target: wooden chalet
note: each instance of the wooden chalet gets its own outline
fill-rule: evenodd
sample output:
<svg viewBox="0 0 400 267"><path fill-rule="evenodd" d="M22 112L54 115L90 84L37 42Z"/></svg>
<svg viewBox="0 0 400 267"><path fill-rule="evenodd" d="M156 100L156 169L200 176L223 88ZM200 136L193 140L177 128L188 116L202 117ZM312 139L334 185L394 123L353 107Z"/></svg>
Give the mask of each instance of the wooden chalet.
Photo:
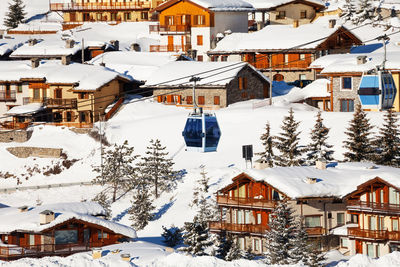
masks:
<svg viewBox="0 0 400 267"><path fill-rule="evenodd" d="M0 260L14 260L26 257L33 257L37 258L47 256L67 256L79 252L87 251L93 248L120 243L136 237L136 233L132 228L113 222L104 219L104 211L99 204L91 202L83 203L61 203L62 207L57 207L57 205L50 205L52 209L48 209L47 205L37 207L29 208L25 206L18 208L1 208L0 213L2 220L2 228L0 232ZM7 215L14 218L6 218Z"/></svg>

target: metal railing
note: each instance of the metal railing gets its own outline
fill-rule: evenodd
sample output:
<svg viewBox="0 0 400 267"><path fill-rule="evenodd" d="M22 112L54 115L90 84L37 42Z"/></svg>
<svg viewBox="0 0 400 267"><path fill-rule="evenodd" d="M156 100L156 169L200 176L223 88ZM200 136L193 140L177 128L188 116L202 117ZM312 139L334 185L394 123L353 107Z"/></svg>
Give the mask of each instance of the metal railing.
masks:
<svg viewBox="0 0 400 267"><path fill-rule="evenodd" d="M383 203L370 202L358 200L348 200L347 203L347 208L353 210L364 210L373 211L392 212L400 212L400 205L397 204Z"/></svg>
<svg viewBox="0 0 400 267"><path fill-rule="evenodd" d="M8 91L4 90L0 90L0 101L15 101L16 99L16 91L14 90L10 90Z"/></svg>
<svg viewBox="0 0 400 267"><path fill-rule="evenodd" d="M84 4L78 3L50 3L50 10L53 11L89 11L93 10L97 11L122 10L132 10L145 9L149 9L151 6L150 2L140 2L139 1L132 3L121 3L117 2L109 3L82 3Z"/></svg>
<svg viewBox="0 0 400 267"><path fill-rule="evenodd" d="M231 197L223 195L217 195L217 202L219 205L236 206L250 207L266 209L272 209L275 207L276 201L272 200L263 199L255 198L251 198Z"/></svg>
<svg viewBox="0 0 400 267"><path fill-rule="evenodd" d="M262 234L266 232L269 228L269 227L264 225L244 224L240 224L228 223L222 222L212 221L210 222L209 223L209 227L211 231L226 231L235 232L254 233L258 233L258 234L262 233Z"/></svg>

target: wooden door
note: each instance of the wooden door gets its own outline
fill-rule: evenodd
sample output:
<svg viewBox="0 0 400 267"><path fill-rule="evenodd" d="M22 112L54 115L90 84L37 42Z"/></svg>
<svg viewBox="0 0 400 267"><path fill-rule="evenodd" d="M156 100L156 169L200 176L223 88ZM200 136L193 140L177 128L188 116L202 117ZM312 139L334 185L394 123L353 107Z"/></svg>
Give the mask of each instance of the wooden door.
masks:
<svg viewBox="0 0 400 267"><path fill-rule="evenodd" d="M5 98L7 99L11 98L11 95L10 84L5 84Z"/></svg>
<svg viewBox="0 0 400 267"><path fill-rule="evenodd" d="M220 103L220 96L214 96L214 105L218 105L219 107Z"/></svg>
<svg viewBox="0 0 400 267"><path fill-rule="evenodd" d="M269 86L268 84L264 84L263 87L263 98L269 98L270 93L269 90Z"/></svg>
<svg viewBox="0 0 400 267"><path fill-rule="evenodd" d="M174 37L172 36L168 36L168 44L167 48L168 52L170 52L174 51Z"/></svg>
<svg viewBox="0 0 400 267"><path fill-rule="evenodd" d="M63 98L62 97L62 89L55 89L54 92L54 98L59 99Z"/></svg>
<svg viewBox="0 0 400 267"><path fill-rule="evenodd" d="M71 12L70 15L70 22L75 22L76 20L76 13L75 12Z"/></svg>
<svg viewBox="0 0 400 267"><path fill-rule="evenodd" d="M362 254L363 252L363 248L362 250L363 245L362 241L358 240L355 240L356 252L356 254Z"/></svg>

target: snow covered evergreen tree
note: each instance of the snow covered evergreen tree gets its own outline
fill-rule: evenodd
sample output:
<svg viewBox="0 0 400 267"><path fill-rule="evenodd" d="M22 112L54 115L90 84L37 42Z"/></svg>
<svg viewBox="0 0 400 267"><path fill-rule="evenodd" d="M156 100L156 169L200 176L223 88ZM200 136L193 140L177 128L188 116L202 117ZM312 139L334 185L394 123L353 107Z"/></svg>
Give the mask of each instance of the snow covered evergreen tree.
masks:
<svg viewBox="0 0 400 267"><path fill-rule="evenodd" d="M308 235L304 227L303 228L302 218L300 218L296 223L296 230L295 228L296 233L292 242L293 242L293 248L290 252L292 258L297 262L301 262L306 263L308 259L309 248L308 239Z"/></svg>
<svg viewBox="0 0 400 267"><path fill-rule="evenodd" d="M241 258L242 256L242 252L234 241L232 235L226 233L222 233L218 236L217 241L217 249L216 254L215 256L226 261L230 261Z"/></svg>
<svg viewBox="0 0 400 267"><path fill-rule="evenodd" d="M283 120L283 124L280 128L284 131L276 137L277 141L275 142L276 148L280 151L280 155L276 156L276 164L280 166L300 166L304 161L301 157L304 149L299 145L299 136L300 132L296 131L299 125L299 122L295 121L292 107L289 112L289 116L285 116Z"/></svg>
<svg viewBox="0 0 400 267"><path fill-rule="evenodd" d="M334 151L330 149L334 146L328 144L327 141L329 132L329 128L328 128L323 124L323 120L320 110L317 115L317 119L314 128L311 132L311 142L308 146L307 160L310 164L314 164L318 158L322 158L328 161L333 159L332 155Z"/></svg>
<svg viewBox="0 0 400 267"><path fill-rule="evenodd" d="M163 242L170 247L174 247L181 243L183 239L182 236L182 232L180 228L173 225L172 224L170 228L166 228L165 226L162 226L163 230L163 233L161 234L164 239Z"/></svg>
<svg viewBox="0 0 400 267"><path fill-rule="evenodd" d="M200 221L195 217L193 222L185 222L184 227L185 232L183 235L184 243L186 247L179 248L179 250L193 255L199 256L206 255L205 250L213 244L210 238L207 223L208 222Z"/></svg>
<svg viewBox="0 0 400 267"><path fill-rule="evenodd" d="M345 159L355 162L370 160L372 151L371 146L371 140L370 136L372 127L369 122L369 120L366 116L366 113L362 110L360 105L358 105L348 128L345 133L348 137L348 139L344 141L344 147L349 151L344 153Z"/></svg>
<svg viewBox="0 0 400 267"><path fill-rule="evenodd" d="M261 160L263 163L267 163L270 168L274 166L274 161L273 163L274 156L273 149L274 145L273 138L270 133L270 126L269 122L267 122L265 130L267 130L265 132L260 138L264 147L264 151L256 154L261 156Z"/></svg>
<svg viewBox="0 0 400 267"><path fill-rule="evenodd" d="M367 20L374 20L375 14L374 16L375 10L375 8L372 0L359 0L358 2L358 6L353 19L353 23L358 25L362 23Z"/></svg>
<svg viewBox="0 0 400 267"><path fill-rule="evenodd" d="M150 199L151 196L149 192L149 186L146 180L142 179L140 183L137 187L133 196L133 200L131 202L131 207L128 212L131 216L130 215L130 220L132 220L132 227L136 230L140 230L144 228L153 217L152 211L156 208L152 205L152 201Z"/></svg>
<svg viewBox="0 0 400 267"><path fill-rule="evenodd" d="M373 142L375 150L374 152L373 159L376 164L395 166L400 167L400 131L398 123L398 118L396 113L390 108L385 114L384 124L379 130L378 135Z"/></svg>
<svg viewBox="0 0 400 267"><path fill-rule="evenodd" d="M106 212L106 219L110 219L111 215L111 210L109 200L105 192L101 192L95 196L95 197L91 200L98 203L103 207Z"/></svg>
<svg viewBox="0 0 400 267"><path fill-rule="evenodd" d="M346 21L352 20L354 15L356 12L356 7L354 3L354 0L346 0L344 5L343 6L343 10L339 17L343 18Z"/></svg>
<svg viewBox="0 0 400 267"><path fill-rule="evenodd" d="M318 246L314 243L308 245L309 250L307 260L306 265L310 267L321 267L326 265L323 263L326 259L326 258L323 252L322 254L317 247Z"/></svg>
<svg viewBox="0 0 400 267"><path fill-rule="evenodd" d="M13 0L13 3L10 3L8 8L9 10L6 14L5 18L4 19L4 25L8 27L9 28L16 28L24 19L26 15L25 11L24 13L25 6L22 1L23 0Z"/></svg>
<svg viewBox="0 0 400 267"><path fill-rule="evenodd" d="M271 220L269 224L269 229L266 233L266 251L265 253L267 264L293 264L297 262L297 259L292 257L292 252L294 245L293 243L296 235L296 225L294 215L293 216L294 211L289 206L286 200L280 200L270 216Z"/></svg>
<svg viewBox="0 0 400 267"><path fill-rule="evenodd" d="M150 146L147 147L146 156L142 157L140 163L138 164L141 174L152 182L154 186L154 192L155 198L158 198L160 192L169 190L175 185L176 173L172 168L174 164L172 159L166 158L168 152L163 151L167 148L162 146L160 140L156 139L154 142L153 138L150 142Z"/></svg>
<svg viewBox="0 0 400 267"><path fill-rule="evenodd" d="M115 202L117 193L118 190L129 191L136 182L137 174L137 169L132 165L138 156L133 154L134 148L128 146L128 142L126 141L121 145L114 144L114 147L104 153L103 158L103 165L94 167L93 171L100 174L93 180L93 183L98 183L102 185L109 184L113 191L112 202Z"/></svg>

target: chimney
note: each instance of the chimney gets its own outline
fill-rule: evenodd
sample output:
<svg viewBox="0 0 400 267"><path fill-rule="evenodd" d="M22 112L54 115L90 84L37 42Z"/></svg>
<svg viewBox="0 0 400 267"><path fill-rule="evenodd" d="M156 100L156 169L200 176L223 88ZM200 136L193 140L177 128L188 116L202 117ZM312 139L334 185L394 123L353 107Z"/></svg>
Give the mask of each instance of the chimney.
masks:
<svg viewBox="0 0 400 267"><path fill-rule="evenodd" d="M53 221L54 221L55 217L55 216L54 212L53 212L49 210L45 210L39 213L41 214L39 214L40 220L40 224L42 225L47 224Z"/></svg>
<svg viewBox="0 0 400 267"><path fill-rule="evenodd" d="M322 158L318 158L320 159L317 159L316 164L316 168L320 170L325 170L326 168L326 160Z"/></svg>
<svg viewBox="0 0 400 267"><path fill-rule="evenodd" d="M357 65L361 65L366 63L367 61L367 56L363 55L364 56L357 56Z"/></svg>
<svg viewBox="0 0 400 267"><path fill-rule="evenodd" d="M334 28L336 24L336 19L330 19L329 22L329 28Z"/></svg>
<svg viewBox="0 0 400 267"><path fill-rule="evenodd" d="M140 45L136 43L132 43L134 44L131 44L131 51L133 51L140 52L141 50Z"/></svg>
<svg viewBox="0 0 400 267"><path fill-rule="evenodd" d="M30 39L28 40L29 46L35 46L33 45L37 44L37 39Z"/></svg>
<svg viewBox="0 0 400 267"><path fill-rule="evenodd" d="M25 206L18 207L18 208L20 212L24 212L28 211L28 206L24 205Z"/></svg>
<svg viewBox="0 0 400 267"><path fill-rule="evenodd" d="M40 63L40 62L39 58L32 58L31 60L31 64L32 68L36 68L39 67Z"/></svg>
<svg viewBox="0 0 400 267"><path fill-rule="evenodd" d="M307 177L305 181L307 184L315 184L317 182L317 178L311 177Z"/></svg>
<svg viewBox="0 0 400 267"><path fill-rule="evenodd" d="M117 40L112 40L111 39L110 44L114 47L115 51L119 51L119 41Z"/></svg>
<svg viewBox="0 0 400 267"><path fill-rule="evenodd" d="M99 65L103 67L105 67L107 65L103 62L102 61Z"/></svg>
<svg viewBox="0 0 400 267"><path fill-rule="evenodd" d="M297 28L299 25L299 21L297 20L293 20L293 28Z"/></svg>
<svg viewBox="0 0 400 267"><path fill-rule="evenodd" d="M71 56L69 55L63 55L61 59L62 65L69 65L71 62Z"/></svg>
<svg viewBox="0 0 400 267"><path fill-rule="evenodd" d="M66 46L64 47L69 48L73 48L75 44L75 41L72 39L67 39L66 42Z"/></svg>

